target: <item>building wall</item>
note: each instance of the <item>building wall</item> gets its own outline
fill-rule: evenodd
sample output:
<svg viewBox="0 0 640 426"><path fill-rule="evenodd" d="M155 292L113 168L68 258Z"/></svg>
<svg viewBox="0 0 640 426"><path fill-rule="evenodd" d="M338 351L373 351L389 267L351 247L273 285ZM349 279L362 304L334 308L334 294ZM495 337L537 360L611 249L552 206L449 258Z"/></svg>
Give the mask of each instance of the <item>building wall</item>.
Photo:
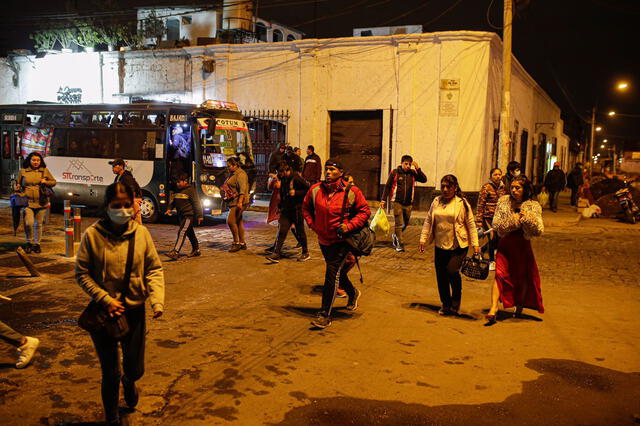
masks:
<svg viewBox="0 0 640 426"><path fill-rule="evenodd" d="M429 176L428 187L437 186L441 177L449 172L457 175L464 191L477 191L486 180L493 163L493 130L498 127L500 92L500 43L495 34L472 32L449 32L400 36L306 40L292 42L233 45L216 45L146 51L62 54L18 59L20 66L20 88L7 86L7 70L0 75L0 85L5 89L0 98L22 103L32 100L56 101L56 92L61 85L83 88L83 103L112 102L127 102L130 96L139 96L149 99L198 103L206 99L224 99L234 101L244 110L287 110L290 114L287 130L288 143L295 146L315 145L318 153L326 160L330 146L330 111L363 110L383 110L381 184L403 154L411 154ZM513 79L512 120L519 121L519 132L526 128L530 135L530 151L535 136L535 122L559 122L559 110L516 62ZM214 61L214 72L208 73L203 70L203 61ZM440 87L443 80L455 83L453 89ZM562 132L558 123L554 130L543 126L540 131Z"/></svg>

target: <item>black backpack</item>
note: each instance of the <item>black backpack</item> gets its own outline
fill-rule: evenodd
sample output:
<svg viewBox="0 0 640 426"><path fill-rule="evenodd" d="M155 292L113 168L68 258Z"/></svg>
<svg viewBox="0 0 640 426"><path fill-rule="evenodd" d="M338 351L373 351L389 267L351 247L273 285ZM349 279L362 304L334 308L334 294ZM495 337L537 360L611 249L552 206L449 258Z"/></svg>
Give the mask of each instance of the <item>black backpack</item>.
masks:
<svg viewBox="0 0 640 426"><path fill-rule="evenodd" d="M351 251L356 257L363 256L369 256L372 252L375 241L375 233L370 229L368 220L363 226L346 234L341 235L344 239L351 247ZM342 211L342 217L346 219L348 212L348 196L352 185L346 185Z"/></svg>

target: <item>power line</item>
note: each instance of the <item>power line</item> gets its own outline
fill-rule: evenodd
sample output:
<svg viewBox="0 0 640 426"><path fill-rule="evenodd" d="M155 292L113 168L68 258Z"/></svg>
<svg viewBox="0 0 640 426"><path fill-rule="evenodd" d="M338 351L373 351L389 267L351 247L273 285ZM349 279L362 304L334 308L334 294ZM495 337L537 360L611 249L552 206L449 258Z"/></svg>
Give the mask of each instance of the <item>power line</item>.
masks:
<svg viewBox="0 0 640 426"><path fill-rule="evenodd" d="M439 15L433 19L429 21L423 25L423 28L425 28L434 22L438 20L443 16L455 8L458 4L462 2L462 0L457 0L455 3L445 10Z"/></svg>

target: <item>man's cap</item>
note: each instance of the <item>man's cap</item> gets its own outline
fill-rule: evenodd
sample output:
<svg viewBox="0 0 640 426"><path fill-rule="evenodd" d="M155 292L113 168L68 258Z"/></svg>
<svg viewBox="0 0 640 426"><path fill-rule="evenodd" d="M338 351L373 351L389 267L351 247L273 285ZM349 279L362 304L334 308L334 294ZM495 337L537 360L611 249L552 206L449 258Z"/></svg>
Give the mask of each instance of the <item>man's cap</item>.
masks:
<svg viewBox="0 0 640 426"><path fill-rule="evenodd" d="M341 170L345 169L344 168L342 164L339 160L329 158L325 163L325 167L331 166L337 168Z"/></svg>
<svg viewBox="0 0 640 426"><path fill-rule="evenodd" d="M113 166L120 165L124 167L126 165L124 160L121 158L117 158L112 161L109 161L109 165Z"/></svg>
<svg viewBox="0 0 640 426"><path fill-rule="evenodd" d="M556 166L559 167L561 166L561 163L559 162L555 162L554 165L555 168Z"/></svg>

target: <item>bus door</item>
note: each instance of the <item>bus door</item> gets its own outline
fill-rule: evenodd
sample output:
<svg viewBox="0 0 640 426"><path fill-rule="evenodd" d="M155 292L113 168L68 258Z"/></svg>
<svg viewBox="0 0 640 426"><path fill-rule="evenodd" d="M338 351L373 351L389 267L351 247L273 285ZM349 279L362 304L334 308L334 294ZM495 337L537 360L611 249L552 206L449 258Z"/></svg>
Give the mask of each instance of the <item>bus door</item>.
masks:
<svg viewBox="0 0 640 426"><path fill-rule="evenodd" d="M10 125L2 124L0 127L1 144L0 149L0 163L1 167L0 178L1 192L5 193L9 193L13 190L12 185L14 179L16 179L20 168L21 157L20 156L20 127L16 125Z"/></svg>
<svg viewBox="0 0 640 426"><path fill-rule="evenodd" d="M171 188L175 190L175 184L179 175L186 174L190 182L194 181L195 175L193 158L194 150L194 140L193 136L192 123L188 114L184 113L175 113L172 111L169 117L169 125L167 143L167 152L168 176Z"/></svg>

